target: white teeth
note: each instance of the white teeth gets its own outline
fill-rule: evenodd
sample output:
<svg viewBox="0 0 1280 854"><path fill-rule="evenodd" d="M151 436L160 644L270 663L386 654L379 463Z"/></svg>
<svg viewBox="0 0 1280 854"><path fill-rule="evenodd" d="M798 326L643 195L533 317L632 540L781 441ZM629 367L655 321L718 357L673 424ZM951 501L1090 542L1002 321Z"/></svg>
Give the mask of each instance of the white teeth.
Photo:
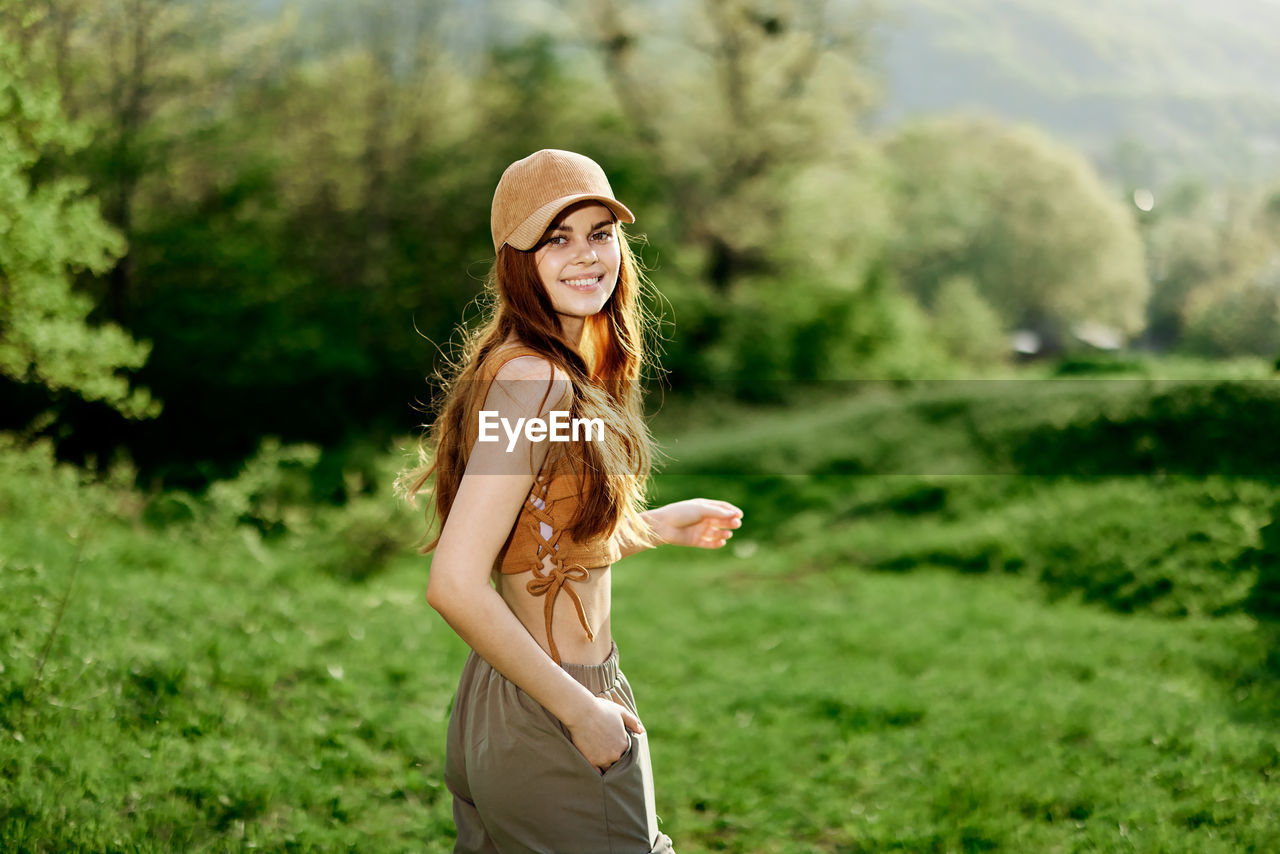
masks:
<svg viewBox="0 0 1280 854"><path fill-rule="evenodd" d="M596 284L600 280L601 276L596 276L595 277L567 280L561 280L567 285L575 287L584 287Z"/></svg>

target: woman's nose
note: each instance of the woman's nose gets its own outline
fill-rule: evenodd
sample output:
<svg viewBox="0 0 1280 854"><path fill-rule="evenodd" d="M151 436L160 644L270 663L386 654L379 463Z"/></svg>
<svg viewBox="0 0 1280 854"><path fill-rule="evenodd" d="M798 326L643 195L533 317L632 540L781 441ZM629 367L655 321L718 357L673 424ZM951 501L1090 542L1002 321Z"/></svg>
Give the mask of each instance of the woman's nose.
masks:
<svg viewBox="0 0 1280 854"><path fill-rule="evenodd" d="M579 251L577 261L584 263L594 263L598 257L594 247L588 243L583 246Z"/></svg>

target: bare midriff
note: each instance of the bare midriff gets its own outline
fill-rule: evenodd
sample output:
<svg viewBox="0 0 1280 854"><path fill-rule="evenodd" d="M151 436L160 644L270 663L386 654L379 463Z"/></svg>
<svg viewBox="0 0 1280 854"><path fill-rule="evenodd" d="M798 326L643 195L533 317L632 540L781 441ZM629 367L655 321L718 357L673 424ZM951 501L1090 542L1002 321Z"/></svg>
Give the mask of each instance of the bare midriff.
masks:
<svg viewBox="0 0 1280 854"><path fill-rule="evenodd" d="M607 660L612 648L610 622L611 600L611 579L610 566L586 569L585 580L566 579L554 602L551 619L551 628L561 663L597 665ZM546 628L547 595L532 594L527 587L534 576L534 571L506 574L495 571L493 575L496 590L539 645L554 658ZM544 555L543 572L549 572L555 567L550 558ZM581 616L570 595L571 590L576 595L582 610Z"/></svg>

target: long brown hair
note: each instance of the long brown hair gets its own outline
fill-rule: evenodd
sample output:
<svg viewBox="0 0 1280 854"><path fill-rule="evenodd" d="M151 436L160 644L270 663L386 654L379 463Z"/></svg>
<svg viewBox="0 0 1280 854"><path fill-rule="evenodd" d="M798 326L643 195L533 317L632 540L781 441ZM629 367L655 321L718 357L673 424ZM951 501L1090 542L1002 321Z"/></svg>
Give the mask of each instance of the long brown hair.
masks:
<svg viewBox="0 0 1280 854"><path fill-rule="evenodd" d="M567 529L575 540L580 541L619 530L634 537L648 532L638 514L644 509L647 480L651 466L652 440L643 415L640 386L649 364L648 339L654 328L642 298L649 285L618 222L614 225L621 258L615 290L601 311L585 319L581 347L577 350L564 339L559 320L538 275L534 250L522 251L505 244L499 250L486 285L490 303L481 326L466 335L458 351L436 374L445 391L439 411L419 449L421 464L400 474L397 484L410 502L434 480L431 490L433 510L442 531L458 489L467 459L465 420L474 408L481 365L506 341L512 338L532 349L568 376L573 387L570 414L572 418L600 418L606 426L603 441L578 441L569 446L569 460L583 480L579 506ZM440 531L420 550L425 554L437 547Z"/></svg>

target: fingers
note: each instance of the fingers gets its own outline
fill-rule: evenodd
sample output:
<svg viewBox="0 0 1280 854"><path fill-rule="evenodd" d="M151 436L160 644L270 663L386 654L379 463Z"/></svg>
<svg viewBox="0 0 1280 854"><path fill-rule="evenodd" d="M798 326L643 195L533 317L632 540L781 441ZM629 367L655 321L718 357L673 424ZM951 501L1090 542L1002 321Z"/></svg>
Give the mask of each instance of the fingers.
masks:
<svg viewBox="0 0 1280 854"><path fill-rule="evenodd" d="M743 511L730 503L722 501L703 499L704 513L711 518L707 521L723 529L736 529L742 526Z"/></svg>
<svg viewBox="0 0 1280 854"><path fill-rule="evenodd" d="M620 716L626 730L639 734L643 733L644 729L638 718L619 702L615 701L619 708ZM630 747L630 737L628 736L626 745L617 751L609 761L603 764L596 764L596 768L603 773L623 756Z"/></svg>
<svg viewBox="0 0 1280 854"><path fill-rule="evenodd" d="M724 518L735 517L740 517L744 514L741 509L728 502L714 499L699 498L690 500L706 515L711 515Z"/></svg>
<svg viewBox="0 0 1280 854"><path fill-rule="evenodd" d="M665 523L671 526L665 541L682 545L708 549L722 548L732 536L732 530L742 527L743 510L728 502L714 499L692 498L661 507Z"/></svg>
<svg viewBox="0 0 1280 854"><path fill-rule="evenodd" d="M712 548L717 548L723 546L732 535L732 531L713 527L706 531L700 538L700 543Z"/></svg>
<svg viewBox="0 0 1280 854"><path fill-rule="evenodd" d="M705 521L725 527L740 528L743 515L743 511L730 503L723 501L708 499L694 499L693 502L700 512Z"/></svg>
<svg viewBox="0 0 1280 854"><path fill-rule="evenodd" d="M705 499L700 499L710 518L704 518L705 530L698 543L708 548L722 548L733 535L733 530L742 526L742 510L727 502Z"/></svg>
<svg viewBox="0 0 1280 854"><path fill-rule="evenodd" d="M712 499L700 499L708 504L713 506L716 510L720 511L720 515L725 515L741 517L744 513L741 509L730 503L725 501Z"/></svg>
<svg viewBox="0 0 1280 854"><path fill-rule="evenodd" d="M599 715L593 715L592 720L576 728L570 728L570 736L574 745L593 766L603 772L621 758L631 747L631 738L628 732L643 733L644 729L637 716L618 700L610 697L597 697ZM620 733L616 728L620 721L624 727Z"/></svg>
<svg viewBox="0 0 1280 854"><path fill-rule="evenodd" d="M644 729L639 719L628 710L624 708L622 711L622 716L624 724L629 731L639 734L643 734Z"/></svg>

